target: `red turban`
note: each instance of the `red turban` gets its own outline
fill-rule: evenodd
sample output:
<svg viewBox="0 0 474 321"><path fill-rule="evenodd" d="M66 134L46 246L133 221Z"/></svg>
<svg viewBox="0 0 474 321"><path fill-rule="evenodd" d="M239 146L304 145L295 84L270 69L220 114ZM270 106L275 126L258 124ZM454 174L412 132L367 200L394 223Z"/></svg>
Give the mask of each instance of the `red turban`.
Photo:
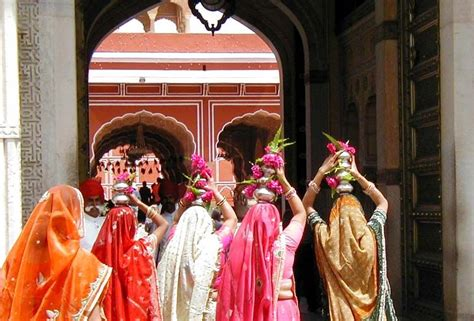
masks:
<svg viewBox="0 0 474 321"><path fill-rule="evenodd" d="M164 180L160 183L159 192L160 196L162 199L167 197L176 199L179 197L178 192L178 186L173 182L169 180Z"/></svg>
<svg viewBox="0 0 474 321"><path fill-rule="evenodd" d="M86 199L92 197L100 196L101 200L104 201L104 190L100 182L96 179L90 178L85 181L81 184L79 188L85 200Z"/></svg>

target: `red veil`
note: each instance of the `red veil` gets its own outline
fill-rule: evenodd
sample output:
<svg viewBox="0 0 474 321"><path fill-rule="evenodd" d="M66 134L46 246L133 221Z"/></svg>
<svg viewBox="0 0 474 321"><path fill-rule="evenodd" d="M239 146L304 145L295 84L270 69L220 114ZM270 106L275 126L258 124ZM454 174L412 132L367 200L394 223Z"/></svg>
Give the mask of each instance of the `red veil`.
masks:
<svg viewBox="0 0 474 321"><path fill-rule="evenodd" d="M113 268L110 285L104 301L104 308L107 320L122 320L126 321L133 320L161 320L158 299L158 291L156 281L156 270L153 257L153 249L150 237L134 240L137 223L135 212L129 207L123 206L111 209L108 214L92 250L99 260Z"/></svg>
<svg viewBox="0 0 474 321"><path fill-rule="evenodd" d="M231 245L227 263L224 268L217 307L216 316L217 321L231 320L236 321L273 321L276 302L274 297L275 291L273 279L277 271L274 254L274 245L280 235L280 215L277 209L273 204L265 203L259 203L250 208L243 221Z"/></svg>

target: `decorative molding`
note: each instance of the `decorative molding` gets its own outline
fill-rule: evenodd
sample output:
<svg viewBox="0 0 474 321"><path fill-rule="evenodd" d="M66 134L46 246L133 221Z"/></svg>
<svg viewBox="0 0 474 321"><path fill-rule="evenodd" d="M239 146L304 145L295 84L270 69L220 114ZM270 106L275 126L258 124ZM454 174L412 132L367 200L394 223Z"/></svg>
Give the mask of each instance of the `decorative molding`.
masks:
<svg viewBox="0 0 474 321"><path fill-rule="evenodd" d="M20 92L20 115L21 137L21 153L22 171L21 175L22 193L22 204L23 220L25 223L30 212L31 212L44 191L43 180L42 153L42 138L40 76L40 52L39 5L38 1L32 0L19 0L17 6L18 40Z"/></svg>
<svg viewBox="0 0 474 321"><path fill-rule="evenodd" d="M396 21L385 21L378 25L377 25L375 33L375 43L378 43L385 40L398 40L399 36L398 27L398 22Z"/></svg>
<svg viewBox="0 0 474 321"><path fill-rule="evenodd" d="M5 124L0 124L0 139L16 139L20 138L20 130L18 126Z"/></svg>

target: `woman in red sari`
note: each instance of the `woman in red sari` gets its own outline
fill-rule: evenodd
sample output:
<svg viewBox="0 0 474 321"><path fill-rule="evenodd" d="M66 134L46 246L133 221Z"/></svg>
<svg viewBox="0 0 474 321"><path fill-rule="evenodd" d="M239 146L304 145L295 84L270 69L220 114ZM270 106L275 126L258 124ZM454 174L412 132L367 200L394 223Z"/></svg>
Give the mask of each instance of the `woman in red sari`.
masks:
<svg viewBox="0 0 474 321"><path fill-rule="evenodd" d="M83 199L80 191L68 185L61 185L52 188L46 193L35 207L17 241L9 253L0 273L0 320L20 321L31 320L57 320L101 320L100 311L100 303L104 293L111 273L111 269L99 261L94 255L80 248L80 239L83 235Z"/></svg>
<svg viewBox="0 0 474 321"><path fill-rule="evenodd" d="M114 207L109 212L92 250L99 260L113 268L110 285L104 301L104 309L107 320L134 321L157 321L161 320L157 282L157 276L154 258L154 250L163 237L168 225L167 221L150 207L139 200L131 193L129 197L132 205L136 205L157 225L157 229L152 234L136 240L137 220L134 210L127 205Z"/></svg>

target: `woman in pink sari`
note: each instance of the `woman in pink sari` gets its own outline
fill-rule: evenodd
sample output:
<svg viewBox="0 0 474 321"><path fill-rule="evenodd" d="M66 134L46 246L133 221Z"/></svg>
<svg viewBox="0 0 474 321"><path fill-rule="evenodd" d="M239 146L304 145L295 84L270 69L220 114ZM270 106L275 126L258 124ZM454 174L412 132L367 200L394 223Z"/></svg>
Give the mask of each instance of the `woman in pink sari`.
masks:
<svg viewBox="0 0 474 321"><path fill-rule="evenodd" d="M295 253L302 236L306 220L304 207L294 188L289 184L285 176L283 167L276 168L276 175L294 216L289 225L283 230L281 224L280 214L277 208L271 203L273 199L267 188L261 186L255 192L258 203L250 208L239 229L230 248L228 260L223 272L217 307L217 321L269 321L273 320L300 321L293 274L293 265Z"/></svg>

